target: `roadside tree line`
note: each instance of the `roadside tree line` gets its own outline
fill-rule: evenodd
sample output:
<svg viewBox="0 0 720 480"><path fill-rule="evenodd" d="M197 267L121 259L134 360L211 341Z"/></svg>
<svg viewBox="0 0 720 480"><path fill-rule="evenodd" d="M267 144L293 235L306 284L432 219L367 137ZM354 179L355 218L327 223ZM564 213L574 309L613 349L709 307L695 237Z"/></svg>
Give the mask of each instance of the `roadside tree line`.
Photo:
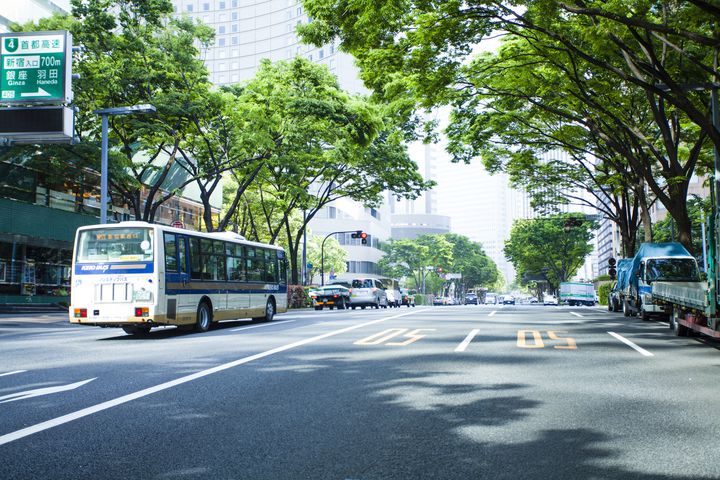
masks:
<svg viewBox="0 0 720 480"><path fill-rule="evenodd" d="M69 30L81 51L74 56L73 69L81 77L73 82L77 143L73 145L48 145L14 148L4 155L65 178L68 183L85 181L88 169L99 172L100 124L95 109L151 103L158 109L155 115L110 117L110 191L114 204L126 205L134 219L152 222L161 206L191 184L201 193L203 227L208 231L234 230L252 240L283 244L291 259L291 282L298 283L300 242L305 226L329 203L340 198L351 198L372 207L380 204L387 190L399 197L414 198L433 183L424 181L407 153L401 129L391 108L368 98L343 91L327 68L299 57L278 63L262 62L252 80L216 89L210 82L203 58L214 41L213 29L185 17L175 17L170 0L72 0L72 14L44 19L35 24L16 26L17 31ZM223 178L228 180L221 215L213 216L210 199L219 193ZM171 184L169 177L179 168L184 178Z"/></svg>
<svg viewBox="0 0 720 480"><path fill-rule="evenodd" d="M447 283L456 282L456 291L463 293L470 288L481 287L492 289L501 284L504 279L498 270L494 261L488 257L481 245L462 235L447 233L448 234L423 235L415 239L402 239L392 240L382 245L382 249L386 254L378 263L384 275L394 278L406 278L408 287L420 290L425 286L425 292L440 294ZM461 274L459 279L446 280L445 274Z"/></svg>
<svg viewBox="0 0 720 480"><path fill-rule="evenodd" d="M356 56L363 79L377 97L404 115L408 137L436 133L435 125L422 125L422 111L444 105L452 107L450 122L445 131L454 160L468 162L479 157L490 171L507 171L513 184L530 192L535 207L551 214L564 204L591 205L619 226L624 257L634 254L640 235L645 242L654 240L649 210L654 201L663 204L672 219L676 238L692 252L694 214L689 214L688 189L692 176L706 174L712 170L713 148L720 148L720 134L711 121L711 87L718 84L717 71L720 10L715 3L705 1L633 0L618 2L591 0L503 2L482 0L431 2L354 2L347 0L303 0L313 22L300 28L305 39L319 45L340 38L340 48ZM503 36L500 48L495 53L477 52L477 44L493 36Z"/></svg>

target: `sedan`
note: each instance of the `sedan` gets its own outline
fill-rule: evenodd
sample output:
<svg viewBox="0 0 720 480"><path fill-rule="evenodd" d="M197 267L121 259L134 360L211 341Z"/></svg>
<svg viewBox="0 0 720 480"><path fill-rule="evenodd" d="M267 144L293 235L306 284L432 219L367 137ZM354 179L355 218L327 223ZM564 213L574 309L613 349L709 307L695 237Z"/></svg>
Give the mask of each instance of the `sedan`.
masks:
<svg viewBox="0 0 720 480"><path fill-rule="evenodd" d="M350 289L341 285L328 285L326 286L317 287L309 291L309 295L312 301L315 310L321 310L326 306L332 310L335 306L339 309L344 309L350 306Z"/></svg>
<svg viewBox="0 0 720 480"><path fill-rule="evenodd" d="M465 297L465 304L472 304L477 305L478 303L478 299L475 293L467 293Z"/></svg>

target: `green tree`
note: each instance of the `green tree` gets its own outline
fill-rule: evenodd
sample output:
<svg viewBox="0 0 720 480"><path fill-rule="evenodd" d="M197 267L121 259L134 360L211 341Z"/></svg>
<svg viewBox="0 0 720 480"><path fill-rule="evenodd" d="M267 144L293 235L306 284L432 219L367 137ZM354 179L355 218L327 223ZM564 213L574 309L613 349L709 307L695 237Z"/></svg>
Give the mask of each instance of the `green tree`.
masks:
<svg viewBox="0 0 720 480"><path fill-rule="evenodd" d="M500 275L494 262L488 257L479 243L473 242L467 237L456 234L449 233L442 236L452 244L452 262L449 266L449 273L460 273L462 277L459 282L462 292L472 287L487 287L495 284Z"/></svg>
<svg viewBox="0 0 720 480"><path fill-rule="evenodd" d="M475 82L486 73L468 60L474 45L493 30L503 30L542 47L542 54L559 60L552 68L562 66L570 81L581 81L575 91L568 91L551 82L545 84L545 93L553 89L561 103L551 103L542 98L536 100L548 109L562 104L566 99L593 100L599 85L604 93L620 82L615 97L626 95L632 99L645 99L641 111L647 112L650 123L608 122L611 134L603 139L605 143L632 153L626 160L634 160L633 172L640 177L676 220L681 241L690 245L690 225L685 206L686 186L709 140L720 147L720 134L713 128L708 109L709 92L687 86L710 83L714 79L713 58L717 35L712 19L718 17L718 10L706 2L674 2L658 1L608 2L604 1L568 2L527 1L516 5L498 1L401 2L379 3L342 0L306 0L305 5L314 21L300 30L306 39L320 44L339 36L342 48L357 56L365 83L415 125L412 116L416 109L454 103L459 96L476 94ZM517 59L533 66L538 61L536 56ZM604 132L591 124L588 129L596 136ZM606 120L612 118L614 104L610 103ZM543 82L544 72L540 67L536 80ZM578 118L594 120L576 109ZM612 79L610 84L600 85L604 79ZM615 142L615 131L619 131L621 138Z"/></svg>
<svg viewBox="0 0 720 480"><path fill-rule="evenodd" d="M324 249L321 249L324 236L313 235L308 239L307 246L307 259L313 266L309 273L311 279L316 275L320 275L322 270L322 265L321 261L324 253L324 272L326 279L325 283L333 283L328 279L331 271L336 275L347 271L347 253L335 238L329 237L325 242Z"/></svg>
<svg viewBox="0 0 720 480"><path fill-rule="evenodd" d="M239 97L243 103L257 107L273 142L263 166L254 179L254 185L247 193L260 208L245 210L251 216L249 223L273 244L281 237L285 238L291 264L292 283L298 282L298 257L303 229L319 211L333 201L342 198L350 198L371 207L382 203L384 192L389 191L398 196L414 198L433 183L424 181L417 171L417 165L410 159L399 135L392 131L392 119L385 117L381 108L362 97L350 95L340 89L336 79L325 66L315 64L303 58L297 58L291 61L272 63L263 61L254 79L240 89ZM304 220L294 226L290 220L293 215Z"/></svg>
<svg viewBox="0 0 720 480"><path fill-rule="evenodd" d="M581 216L570 214L561 214L541 218L516 220L512 227L509 239L505 242L504 253L513 265L520 279L525 275L544 275L553 289L557 290L559 284L573 277L593 248L590 243L592 232L597 226L595 222L586 220Z"/></svg>

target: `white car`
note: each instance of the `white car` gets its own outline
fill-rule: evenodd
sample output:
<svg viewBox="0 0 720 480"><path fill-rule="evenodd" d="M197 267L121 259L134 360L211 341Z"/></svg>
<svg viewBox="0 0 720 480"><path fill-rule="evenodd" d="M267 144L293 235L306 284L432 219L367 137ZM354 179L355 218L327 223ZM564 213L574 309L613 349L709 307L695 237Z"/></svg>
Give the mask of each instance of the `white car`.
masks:
<svg viewBox="0 0 720 480"><path fill-rule="evenodd" d="M351 292L350 305L353 310L359 306L362 310L368 306L376 308L388 308L388 300L384 285L380 280L373 278L357 278L352 280L351 285Z"/></svg>
<svg viewBox="0 0 720 480"><path fill-rule="evenodd" d="M559 303L557 297L554 295L545 295L543 298L543 304L546 305L552 305L557 306Z"/></svg>

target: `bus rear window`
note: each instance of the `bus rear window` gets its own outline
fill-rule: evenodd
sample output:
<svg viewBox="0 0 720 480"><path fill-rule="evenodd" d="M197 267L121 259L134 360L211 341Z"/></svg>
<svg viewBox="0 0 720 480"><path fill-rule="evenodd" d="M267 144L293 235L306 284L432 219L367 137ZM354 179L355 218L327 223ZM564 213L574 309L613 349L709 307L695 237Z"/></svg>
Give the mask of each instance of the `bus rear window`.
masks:
<svg viewBox="0 0 720 480"><path fill-rule="evenodd" d="M85 230L80 232L76 255L76 262L81 263L104 262L126 262L153 261L153 230L142 228L114 228L109 229Z"/></svg>

